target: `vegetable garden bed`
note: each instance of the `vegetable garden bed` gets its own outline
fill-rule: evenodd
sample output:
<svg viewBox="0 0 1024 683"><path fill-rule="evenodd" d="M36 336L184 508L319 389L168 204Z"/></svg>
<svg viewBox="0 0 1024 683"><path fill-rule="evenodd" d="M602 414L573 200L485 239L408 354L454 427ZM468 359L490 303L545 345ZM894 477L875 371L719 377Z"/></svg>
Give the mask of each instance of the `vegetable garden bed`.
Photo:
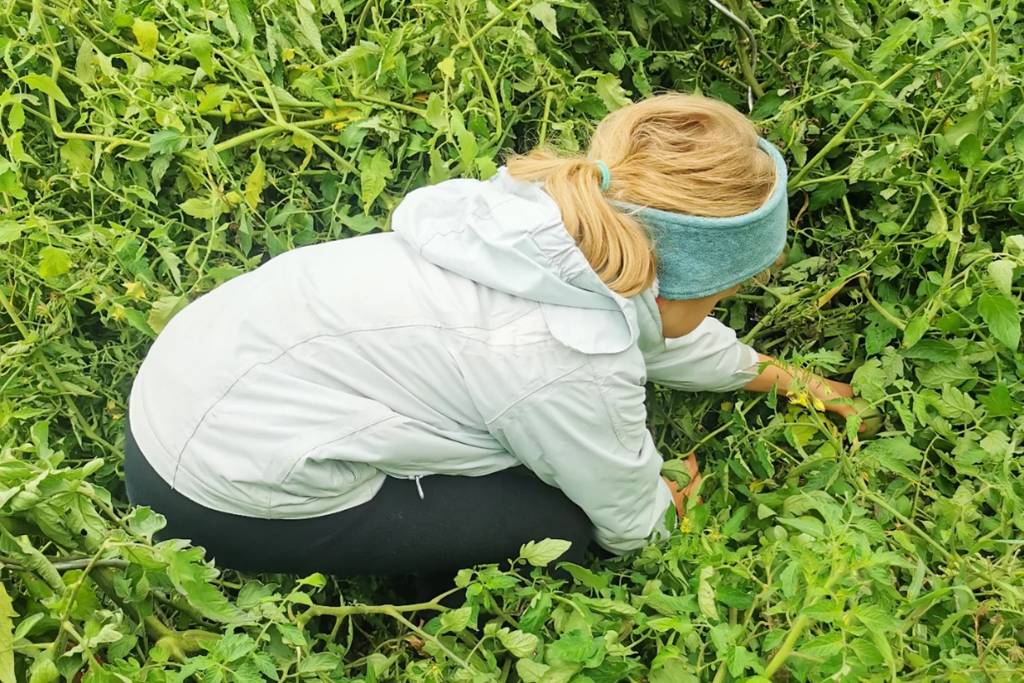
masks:
<svg viewBox="0 0 1024 683"><path fill-rule="evenodd" d="M16 681L558 681L1019 680L1024 676L1024 481L1021 474L1021 267L1024 263L1024 135L1021 40L1024 24L1014 2L834 0L724 3L754 32L758 55L741 28L710 4L672 0L630 2L418 0L3 0L0 11L0 683ZM705 466L702 499L672 538L626 558L570 569L571 584L538 570L557 554L551 543L531 546L510 572L486 567L458 575L469 596L461 609L394 604L389 583L220 573L182 541L152 542L159 516L126 505L119 466L127 389L149 342L188 300L290 248L385 229L389 212L410 188L456 176L488 177L506 152L549 142L580 149L597 119L628 101L665 88L706 93L746 110L791 162L792 241L786 265L767 283L730 300L719 313L762 350L851 381L886 417L881 435L866 441L807 406L768 397L691 395L651 389L650 422L666 459L697 449Z"/></svg>

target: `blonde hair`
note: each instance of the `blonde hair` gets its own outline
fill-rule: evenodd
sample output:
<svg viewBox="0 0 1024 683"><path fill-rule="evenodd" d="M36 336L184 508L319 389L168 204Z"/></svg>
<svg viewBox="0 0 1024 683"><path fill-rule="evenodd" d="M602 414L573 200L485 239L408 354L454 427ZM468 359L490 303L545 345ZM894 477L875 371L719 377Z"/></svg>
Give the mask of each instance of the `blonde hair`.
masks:
<svg viewBox="0 0 1024 683"><path fill-rule="evenodd" d="M637 219L611 205L612 199L673 212L714 218L745 214L760 206L772 190L775 174L772 159L757 146L758 134L751 122L728 104L701 96L667 93L628 105L606 116L596 128L586 156L567 156L543 147L507 160L510 175L525 181L540 181L559 207L565 227L597 274L614 291L629 297L651 287L656 273L656 258L647 234ZM608 166L612 178L609 190L601 192L598 159Z"/></svg>

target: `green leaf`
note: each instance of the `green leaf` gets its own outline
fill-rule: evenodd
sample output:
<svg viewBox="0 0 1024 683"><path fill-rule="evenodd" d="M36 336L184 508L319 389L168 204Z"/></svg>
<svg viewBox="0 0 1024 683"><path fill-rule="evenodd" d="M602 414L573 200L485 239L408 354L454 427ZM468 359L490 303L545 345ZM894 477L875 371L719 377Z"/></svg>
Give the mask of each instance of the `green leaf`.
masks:
<svg viewBox="0 0 1024 683"><path fill-rule="evenodd" d="M388 180L393 177L394 172L387 154L382 151L378 150L365 161L360 167L361 174L360 183L360 199L363 205L364 213L369 213L370 207L385 188Z"/></svg>
<svg viewBox="0 0 1024 683"><path fill-rule="evenodd" d="M876 439L872 441L863 449L861 457L875 463L884 469L900 475L912 480L916 478L916 474L908 468L906 464L919 462L923 456L922 452L914 446L904 437L896 437Z"/></svg>
<svg viewBox="0 0 1024 683"><path fill-rule="evenodd" d="M255 27L251 18L251 12L247 0L228 0L229 15L231 20L238 30L243 45L246 50L251 50L256 33Z"/></svg>
<svg viewBox="0 0 1024 683"><path fill-rule="evenodd" d="M147 318L147 324L151 327L154 332L159 333L176 313L180 311L188 302L187 298L183 296L173 295L165 295L154 302Z"/></svg>
<svg viewBox="0 0 1024 683"><path fill-rule="evenodd" d="M1012 287L1014 276L1015 262L1010 259L1003 258L994 260L988 264L987 269L988 273L997 289L1007 297L1012 297Z"/></svg>
<svg viewBox="0 0 1024 683"><path fill-rule="evenodd" d="M961 164L967 168L976 168L982 157L982 150L980 142L976 134L970 133L961 140L958 146L958 151Z"/></svg>
<svg viewBox="0 0 1024 683"><path fill-rule="evenodd" d="M715 591L711 581L715 574L714 567L706 566L700 570L698 589L697 593L698 605L702 613L711 620L717 621L719 618L715 596Z"/></svg>
<svg viewBox="0 0 1024 683"><path fill-rule="evenodd" d="M610 581L609 577L605 575L600 575L586 568L570 562L561 562L558 566L569 573L574 579L578 583L594 590L603 590L608 588Z"/></svg>
<svg viewBox="0 0 1024 683"><path fill-rule="evenodd" d="M150 155L165 154L173 154L185 148L188 143L188 139L179 131L175 129L167 129L152 134L150 138L149 151Z"/></svg>
<svg viewBox="0 0 1024 683"><path fill-rule="evenodd" d="M202 550L198 548L184 548L181 541L167 541L161 544L162 556L167 563L167 574L175 588L189 603L207 618L222 623L238 623L244 621L245 615L226 598L211 582L219 573L212 567L204 563Z"/></svg>
<svg viewBox="0 0 1024 683"><path fill-rule="evenodd" d="M37 268L38 274L47 280L64 274L70 271L72 260L67 251L53 246L46 246L41 249L39 253L39 264Z"/></svg>
<svg viewBox="0 0 1024 683"><path fill-rule="evenodd" d="M296 14L301 34L312 47L319 53L323 53L323 47L321 35L319 28L318 21L313 15L315 10L308 0L296 0Z"/></svg>
<svg viewBox="0 0 1024 683"><path fill-rule="evenodd" d="M598 76L595 86L595 90L609 112L614 111L631 103L628 94L622 86L619 78L612 74L605 73Z"/></svg>
<svg viewBox="0 0 1024 683"><path fill-rule="evenodd" d="M227 210L227 205L216 196L211 196L206 198L191 198L182 203L180 208L186 214L197 218L210 219L216 218Z"/></svg>
<svg viewBox="0 0 1024 683"><path fill-rule="evenodd" d="M678 459L664 461L661 470L662 476L667 478L676 484L677 486L684 487L690 483L691 479L690 469L686 460Z"/></svg>
<svg viewBox="0 0 1024 683"><path fill-rule="evenodd" d="M13 221L7 220L0 220L0 245L15 241L21 237L23 229L22 225Z"/></svg>
<svg viewBox="0 0 1024 683"><path fill-rule="evenodd" d="M13 131L18 131L24 126L25 120L25 112L24 107L20 101L16 101L12 103L8 113L8 122L9 128Z"/></svg>
<svg viewBox="0 0 1024 683"><path fill-rule="evenodd" d="M255 211L259 205L266 182L266 169L262 158L258 151L253 154L255 161L254 166L247 179L245 184L244 195L248 206Z"/></svg>
<svg viewBox="0 0 1024 683"><path fill-rule="evenodd" d="M977 307L979 314L993 337L1011 349L1016 350L1019 345L1021 334L1021 322L1020 313L1015 301L1003 295L985 292L979 298Z"/></svg>
<svg viewBox="0 0 1024 683"><path fill-rule="evenodd" d="M902 343L904 348L910 348L917 344L922 338L929 328L929 323L927 318L923 316L917 316L908 322L904 331Z"/></svg>
<svg viewBox="0 0 1024 683"><path fill-rule="evenodd" d="M213 51L209 35L202 33L193 33L188 35L187 40L191 53L196 59L207 76L212 77L215 75L216 67L213 57Z"/></svg>
<svg viewBox="0 0 1024 683"><path fill-rule="evenodd" d="M32 89L39 91L51 97L62 104L68 107L72 106L70 102L57 84L50 76L41 74L30 74L23 77L21 80Z"/></svg>
<svg viewBox="0 0 1024 683"><path fill-rule="evenodd" d="M10 597L3 582L0 582L0 683L16 683L14 663L14 636L13 617L17 616Z"/></svg>
<svg viewBox="0 0 1024 683"><path fill-rule="evenodd" d="M132 25L132 31L136 39L138 45L143 54L150 57L154 56L159 36L158 30L155 23L136 18Z"/></svg>
<svg viewBox="0 0 1024 683"><path fill-rule="evenodd" d="M448 127L448 120L441 97L435 92L429 96L426 109L425 118L430 125L439 130L446 130Z"/></svg>
<svg viewBox="0 0 1024 683"><path fill-rule="evenodd" d="M891 58L913 35L916 28L916 22L905 16L893 23L888 30L886 37L872 55L871 62L871 69L878 72L882 67L889 66Z"/></svg>
<svg viewBox="0 0 1024 683"><path fill-rule="evenodd" d="M546 566L568 551L572 545L570 541L546 538L540 541L529 541L520 548L519 558L536 567L542 567Z"/></svg>
<svg viewBox="0 0 1024 683"><path fill-rule="evenodd" d="M991 416L998 417L1007 417L1013 415L1016 407L1008 388L1005 383L1000 382L993 385L988 394L980 399Z"/></svg>
<svg viewBox="0 0 1024 683"><path fill-rule="evenodd" d="M465 630L469 624L472 613L472 608L467 606L442 613L439 618L441 629L444 631L456 633Z"/></svg>
<svg viewBox="0 0 1024 683"><path fill-rule="evenodd" d="M449 56L440 61L437 66L445 80L451 80L455 74L455 62L453 58Z"/></svg>
<svg viewBox="0 0 1024 683"><path fill-rule="evenodd" d="M547 646L547 652L554 662L563 663L582 664L595 655L599 647L590 632L580 629L574 629L564 634L557 640Z"/></svg>
<svg viewBox="0 0 1024 683"><path fill-rule="evenodd" d="M822 522L815 517L809 515L805 515L800 517L779 517L778 521L800 532L805 533L815 538L823 538L825 534L824 526Z"/></svg>
<svg viewBox="0 0 1024 683"><path fill-rule="evenodd" d="M516 672L524 683L541 683L547 675L551 667L542 663L527 659L519 659L516 664Z"/></svg>
<svg viewBox="0 0 1024 683"><path fill-rule="evenodd" d="M536 19L552 34L556 37L559 37L557 26L556 13L554 9L549 2L534 2L529 9L530 14Z"/></svg>
<svg viewBox="0 0 1024 683"><path fill-rule="evenodd" d="M204 93L197 106L197 112L201 114L211 111L220 105L231 91L230 86L226 85L212 85L205 88Z"/></svg>
<svg viewBox="0 0 1024 683"><path fill-rule="evenodd" d="M513 655L521 658L528 657L536 650L540 643L540 639L535 635L518 630L510 630L507 628L502 628L497 633L498 641Z"/></svg>

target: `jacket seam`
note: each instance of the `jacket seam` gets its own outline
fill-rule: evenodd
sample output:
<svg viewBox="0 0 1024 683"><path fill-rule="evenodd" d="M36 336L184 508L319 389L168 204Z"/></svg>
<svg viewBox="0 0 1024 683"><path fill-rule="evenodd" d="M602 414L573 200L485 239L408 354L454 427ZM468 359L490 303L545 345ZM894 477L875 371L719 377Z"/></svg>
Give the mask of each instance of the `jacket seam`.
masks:
<svg viewBox="0 0 1024 683"><path fill-rule="evenodd" d="M310 453L326 446L343 441L356 435L390 420L398 419L403 416L396 414L392 414L374 421L370 423L349 431L341 436L320 443L306 450L294 460L280 480L281 485L287 482L296 467L307 458ZM272 498L273 492L268 496L267 511L266 513L269 519L273 508Z"/></svg>
<svg viewBox="0 0 1024 683"><path fill-rule="evenodd" d="M424 251L428 245L436 239L454 234L464 233L468 228L467 224L462 224L458 227L452 228L448 230L435 232L432 236L417 245L418 247L417 252L422 256ZM517 199L517 197L511 197L492 206L492 211L501 207ZM474 218L482 218L481 210L479 207L470 214Z"/></svg>
<svg viewBox="0 0 1024 683"><path fill-rule="evenodd" d="M340 338L359 333L419 327L436 329L440 331L449 332L477 341L473 338L460 333L457 329L475 329L470 326L465 326L461 328L448 328L438 324L418 323L411 323L350 330L336 334L317 334L298 341L283 350L272 358L253 364L235 378L231 383L207 408L202 414L175 457L175 464L172 479L172 486L177 477L183 455L188 446L209 415L242 380L257 367L272 365L299 347L314 340L324 338ZM493 328L474 328L489 331L497 331L521 318L517 319Z"/></svg>
<svg viewBox="0 0 1024 683"><path fill-rule="evenodd" d="M485 418L485 424L490 428L492 424L499 420L507 413L521 403L543 390L554 385L569 376L577 372L586 365L585 361L572 369L560 375L553 378L514 400L492 417L490 418Z"/></svg>
<svg viewBox="0 0 1024 683"><path fill-rule="evenodd" d="M626 443L620 422L616 413L612 410L607 393L607 389L602 379L598 379L591 360L588 356L586 364L589 371L594 379L592 380L597 387L603 405L608 419L619 443L623 448L629 450L630 445Z"/></svg>

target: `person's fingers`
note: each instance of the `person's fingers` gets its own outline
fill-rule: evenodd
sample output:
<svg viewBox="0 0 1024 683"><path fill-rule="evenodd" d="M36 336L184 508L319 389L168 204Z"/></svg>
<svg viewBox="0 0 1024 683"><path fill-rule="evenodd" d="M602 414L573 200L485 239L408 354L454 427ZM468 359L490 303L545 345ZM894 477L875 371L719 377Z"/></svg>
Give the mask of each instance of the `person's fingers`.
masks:
<svg viewBox="0 0 1024 683"><path fill-rule="evenodd" d="M689 483L682 490L684 497L688 497L698 488L702 478L700 473L699 464L695 453L691 452L687 458L686 462L689 472L691 478Z"/></svg>

